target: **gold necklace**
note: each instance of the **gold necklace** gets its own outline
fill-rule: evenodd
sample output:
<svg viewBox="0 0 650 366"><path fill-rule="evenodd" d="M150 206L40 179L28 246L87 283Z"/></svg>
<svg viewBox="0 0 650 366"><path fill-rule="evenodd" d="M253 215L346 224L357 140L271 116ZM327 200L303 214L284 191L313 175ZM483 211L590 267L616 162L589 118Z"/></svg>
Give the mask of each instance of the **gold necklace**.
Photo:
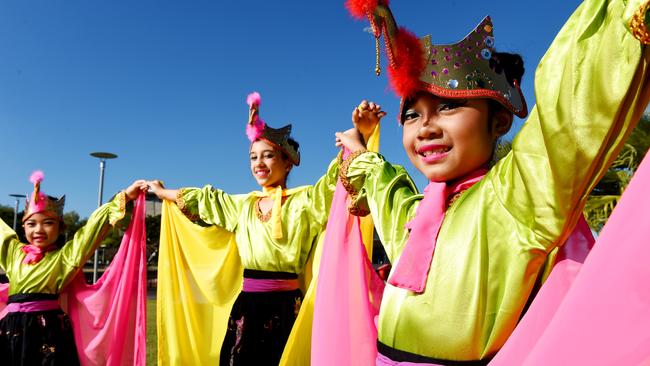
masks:
<svg viewBox="0 0 650 366"><path fill-rule="evenodd" d="M257 199L256 204L256 215L258 219L262 222L268 222L270 219L272 215L272 209L268 210L266 213L262 213L261 206L260 208L260 203L262 199L262 197L261 197Z"/></svg>

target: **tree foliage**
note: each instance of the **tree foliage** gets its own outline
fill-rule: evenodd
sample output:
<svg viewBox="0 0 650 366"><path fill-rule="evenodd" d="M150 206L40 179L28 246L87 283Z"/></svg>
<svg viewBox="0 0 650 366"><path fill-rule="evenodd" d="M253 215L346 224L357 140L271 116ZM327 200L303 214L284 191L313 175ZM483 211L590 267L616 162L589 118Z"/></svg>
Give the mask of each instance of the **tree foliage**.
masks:
<svg viewBox="0 0 650 366"><path fill-rule="evenodd" d="M600 231L611 214L621 196L650 146L650 115L644 115L637 126L632 132L621 151L609 169L597 184L589 197L584 210L587 220L592 229L596 231Z"/></svg>

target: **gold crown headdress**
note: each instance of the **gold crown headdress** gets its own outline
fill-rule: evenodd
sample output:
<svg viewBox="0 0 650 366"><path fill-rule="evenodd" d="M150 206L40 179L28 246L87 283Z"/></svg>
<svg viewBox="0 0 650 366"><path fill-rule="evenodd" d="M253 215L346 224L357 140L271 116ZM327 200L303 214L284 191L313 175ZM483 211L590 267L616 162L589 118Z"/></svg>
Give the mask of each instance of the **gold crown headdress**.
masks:
<svg viewBox="0 0 650 366"><path fill-rule="evenodd" d="M247 135L251 143L259 139L265 140L276 146L280 149L287 155L294 165L299 165L300 161L300 155L298 150L292 145L289 142L292 126L291 124L285 126L277 129L272 128L259 118L259 107L261 103L261 98L258 92L253 92L247 96L247 103L249 106L249 118L246 130Z"/></svg>
<svg viewBox="0 0 650 366"><path fill-rule="evenodd" d="M30 177L30 182L32 182L34 186L33 192L30 198L26 199L26 206L22 221L25 222L31 216L36 213L41 213L61 221L63 220L63 212L65 201L65 195L59 199L45 195L40 189L40 185L44 178L44 175L42 171L34 171Z"/></svg>
<svg viewBox="0 0 650 366"><path fill-rule="evenodd" d="M526 103L517 81L509 82L504 71L499 68L493 60L494 46L493 26L490 17L484 18L481 23L460 42L447 45L432 45L430 34L420 39L402 27L398 28L386 0L348 0L346 6L352 15L357 18L368 17L376 40L376 73L380 74L379 61L379 39L383 34L389 62L389 74L391 86L402 99L402 106L405 99L413 96L419 91L425 91L444 98L488 98L497 101L514 114L522 118L528 114Z"/></svg>

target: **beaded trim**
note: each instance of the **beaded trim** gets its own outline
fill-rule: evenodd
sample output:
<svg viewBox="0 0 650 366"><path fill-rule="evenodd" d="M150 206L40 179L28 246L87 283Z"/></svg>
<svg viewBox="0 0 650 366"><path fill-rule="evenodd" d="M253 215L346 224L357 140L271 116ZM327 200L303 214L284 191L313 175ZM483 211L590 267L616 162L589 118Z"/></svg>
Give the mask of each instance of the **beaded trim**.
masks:
<svg viewBox="0 0 650 366"><path fill-rule="evenodd" d="M200 216L196 214L191 213L189 209L186 204L184 197L183 198L184 189L179 189L177 192L175 201L178 207L185 216L191 221L195 221L199 220Z"/></svg>
<svg viewBox="0 0 650 366"><path fill-rule="evenodd" d="M370 214L370 210L359 206L357 205L351 204L348 208L348 212L352 215L357 216L364 217Z"/></svg>
<svg viewBox="0 0 650 366"><path fill-rule="evenodd" d="M119 213L117 216L113 217L109 220L110 225L114 226L117 222L124 218L126 211L126 195L125 191L122 191L118 193L116 197L118 205Z"/></svg>
<svg viewBox="0 0 650 366"><path fill-rule="evenodd" d="M355 197L359 194L358 193L355 188L351 184L347 175L349 167L353 160L368 150L362 149L363 150L358 150L352 153L346 158L342 161L339 167L339 177L344 187L350 196Z"/></svg>
<svg viewBox="0 0 650 366"><path fill-rule="evenodd" d="M650 44L650 33L645 23L646 12L650 6L650 1L646 1L634 14L630 22L630 28L632 33L641 43L646 44Z"/></svg>
<svg viewBox="0 0 650 366"><path fill-rule="evenodd" d="M353 186L349 180L347 175L349 168L350 164L359 156L367 151L366 149L362 149L356 151L352 153L345 159L340 163L339 170L339 177L343 186L346 190L350 197L351 203L348 207L348 211L351 215L360 216L365 216L369 214L369 210L360 207L354 204L357 200L359 193Z"/></svg>
<svg viewBox="0 0 650 366"><path fill-rule="evenodd" d="M261 197L257 199L255 204L256 208L256 215L258 219L262 222L267 222L271 219L272 215L272 209L270 210L266 213L262 213L260 206L260 202L262 198L263 197Z"/></svg>

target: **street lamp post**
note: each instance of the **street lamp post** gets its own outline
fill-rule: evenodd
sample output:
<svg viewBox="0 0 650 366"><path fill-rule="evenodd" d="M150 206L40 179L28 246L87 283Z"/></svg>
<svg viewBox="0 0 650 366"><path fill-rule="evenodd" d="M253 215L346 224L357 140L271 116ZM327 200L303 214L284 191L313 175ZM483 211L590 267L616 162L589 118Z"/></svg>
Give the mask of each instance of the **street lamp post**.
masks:
<svg viewBox="0 0 650 366"><path fill-rule="evenodd" d="M10 194L8 195L14 198L15 198L15 207L14 211L13 228L14 232L16 231L17 227L17 214L19 207L19 202L21 198L26 198L26 195L20 194Z"/></svg>
<svg viewBox="0 0 650 366"><path fill-rule="evenodd" d="M102 205L104 176L105 164L106 160L111 159L117 158L116 154L105 152L94 152L89 155L100 160L100 173L99 184L98 203L98 207ZM98 253L97 248L94 253L93 274L93 283L96 283L97 279L98 267Z"/></svg>

